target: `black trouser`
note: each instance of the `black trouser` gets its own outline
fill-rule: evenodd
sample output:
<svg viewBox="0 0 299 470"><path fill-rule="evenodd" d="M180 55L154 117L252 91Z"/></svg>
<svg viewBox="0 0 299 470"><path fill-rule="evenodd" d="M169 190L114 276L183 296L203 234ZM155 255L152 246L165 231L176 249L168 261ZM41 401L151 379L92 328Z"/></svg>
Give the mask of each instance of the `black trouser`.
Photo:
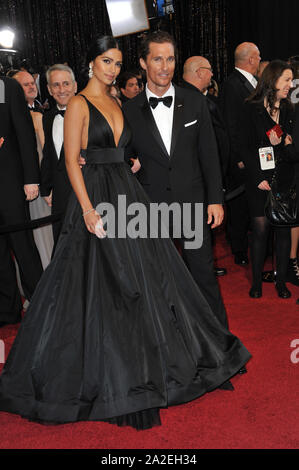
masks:
<svg viewBox="0 0 299 470"><path fill-rule="evenodd" d="M182 256L193 278L199 287L201 291L215 315L221 323L223 325L228 329L228 322L225 309L220 292L218 282L214 270L214 263L211 239L211 231L210 227L207 223L206 208L204 209L203 228L203 240L201 248L191 249L185 249L184 243L191 240L185 238L175 239L175 243L181 247Z"/></svg>
<svg viewBox="0 0 299 470"><path fill-rule="evenodd" d="M226 231L228 240L231 246L232 252L233 254L242 253L247 253L248 249L248 233L250 225L249 209L245 192L240 195L227 202L227 212Z"/></svg>
<svg viewBox="0 0 299 470"><path fill-rule="evenodd" d="M21 319L21 315L22 305L21 298L17 284L15 264L14 263L11 255L9 243L6 235L0 235L0 311L0 322L4 322L10 324L19 322Z"/></svg>
<svg viewBox="0 0 299 470"><path fill-rule="evenodd" d="M15 257L19 267L21 281L25 296L29 300L31 299L37 284L43 272L42 264L40 258L39 253L35 244L32 230L27 230L25 231L16 231L5 235L6 251L10 255L11 251ZM0 204L0 225L11 225L30 221L28 204L24 200L24 196L22 195L19 200L10 198L9 201L5 201L1 197ZM2 248L4 251L4 244L2 240ZM12 280L12 271L9 276ZM0 288L1 292L4 288ZM6 253L6 260L8 255ZM12 292L14 289L12 286Z"/></svg>

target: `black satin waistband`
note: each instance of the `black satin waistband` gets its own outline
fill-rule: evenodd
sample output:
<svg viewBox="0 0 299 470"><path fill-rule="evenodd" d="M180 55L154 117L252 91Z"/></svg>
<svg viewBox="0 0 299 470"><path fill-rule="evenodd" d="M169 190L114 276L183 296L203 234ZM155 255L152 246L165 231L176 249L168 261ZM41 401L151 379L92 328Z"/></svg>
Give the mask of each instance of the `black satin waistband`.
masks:
<svg viewBox="0 0 299 470"><path fill-rule="evenodd" d="M94 149L90 148L92 149L87 149L81 150L81 156L86 159L86 164L92 164L119 163L124 162L124 148L112 148Z"/></svg>

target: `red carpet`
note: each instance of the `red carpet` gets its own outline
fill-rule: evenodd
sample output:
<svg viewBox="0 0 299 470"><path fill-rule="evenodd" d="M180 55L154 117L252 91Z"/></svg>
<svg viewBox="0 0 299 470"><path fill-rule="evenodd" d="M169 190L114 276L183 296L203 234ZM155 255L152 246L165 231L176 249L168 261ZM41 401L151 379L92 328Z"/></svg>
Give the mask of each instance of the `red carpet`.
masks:
<svg viewBox="0 0 299 470"><path fill-rule="evenodd" d="M218 233L216 247L217 265L228 268L228 275L220 279L221 288L229 319L231 331L240 337L253 356L247 366L248 373L231 379L235 387L235 392L217 390L188 404L170 408L161 412L162 426L146 431L139 432L128 428L121 428L105 423L89 422L55 426L45 426L29 422L15 415L0 412L0 449L203 449L295 449L299 449L299 363L291 363L291 342L299 337L299 307L295 304L299 291L297 287L288 285L293 294L290 299L284 300L277 297L273 284L263 284L263 298L255 300L248 297L248 292L250 285L250 269L236 266L224 241L223 235ZM6 356L14 339L17 327L7 327L0 330L0 338L5 341Z"/></svg>

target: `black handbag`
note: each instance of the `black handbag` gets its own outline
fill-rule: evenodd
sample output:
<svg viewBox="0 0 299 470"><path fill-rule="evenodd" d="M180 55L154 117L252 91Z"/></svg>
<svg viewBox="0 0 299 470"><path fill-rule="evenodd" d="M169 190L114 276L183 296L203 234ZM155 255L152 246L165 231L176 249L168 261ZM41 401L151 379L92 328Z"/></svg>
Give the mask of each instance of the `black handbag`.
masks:
<svg viewBox="0 0 299 470"><path fill-rule="evenodd" d="M278 190L277 185L276 174L274 173L271 185L271 189L268 194L267 200L265 206L265 215L271 224L277 226L294 226L299 225L299 212L297 206L296 185L295 180L287 191L282 192Z"/></svg>

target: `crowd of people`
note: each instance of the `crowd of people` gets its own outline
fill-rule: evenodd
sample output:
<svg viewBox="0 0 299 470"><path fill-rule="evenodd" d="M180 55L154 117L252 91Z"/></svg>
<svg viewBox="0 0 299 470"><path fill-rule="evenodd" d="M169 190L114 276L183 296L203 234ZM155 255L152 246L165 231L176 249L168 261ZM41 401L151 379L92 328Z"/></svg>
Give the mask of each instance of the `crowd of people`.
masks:
<svg viewBox="0 0 299 470"><path fill-rule="evenodd" d="M51 100L42 96L36 78L27 70L10 70L7 77L2 77L5 87L5 103L0 104L1 123L0 127L2 168L0 179L0 218L3 231L0 235L0 254L3 261L0 273L0 327L20 322L22 307L20 291L29 303L15 343L0 379L0 409L43 422L69 422L81 420L103 420L144 430L160 423L159 408L188 401L216 388L234 390L230 379L237 373L243 374L250 355L239 339L230 333L226 313L216 278L229 272L213 264L212 229L222 225L226 206L226 234L236 265L252 265L252 285L248 295L253 298L261 298L263 265L269 249L276 251L275 284L278 296L285 299L292 296L285 282L299 285L299 270L297 262L298 228L274 227L274 247L270 242L270 224L263 211L274 176L283 192L293 184L299 159L297 111L289 99L295 72L291 64L280 60L262 63L258 47L251 43L242 43L235 49L235 69L218 90L210 63L204 56L187 57L179 87L172 82L175 68L176 44L168 33L160 31L147 35L141 43L138 70L121 72L122 54L115 39L105 36L96 40L87 53L88 79L84 88L79 91L73 71L67 64L53 64L46 72L47 89ZM168 239L108 238L102 215L96 211L96 205L105 200L116 207L119 194L126 195L127 203L190 204L192 221L196 220L196 204L203 204L202 246L188 250L184 233L176 236L175 220L171 221ZM50 215L54 217L53 224L30 230L15 229L14 225ZM271 157L265 167L262 158L266 148ZM21 279L18 284L13 256L18 265ZM251 238L248 258L249 234Z"/></svg>

